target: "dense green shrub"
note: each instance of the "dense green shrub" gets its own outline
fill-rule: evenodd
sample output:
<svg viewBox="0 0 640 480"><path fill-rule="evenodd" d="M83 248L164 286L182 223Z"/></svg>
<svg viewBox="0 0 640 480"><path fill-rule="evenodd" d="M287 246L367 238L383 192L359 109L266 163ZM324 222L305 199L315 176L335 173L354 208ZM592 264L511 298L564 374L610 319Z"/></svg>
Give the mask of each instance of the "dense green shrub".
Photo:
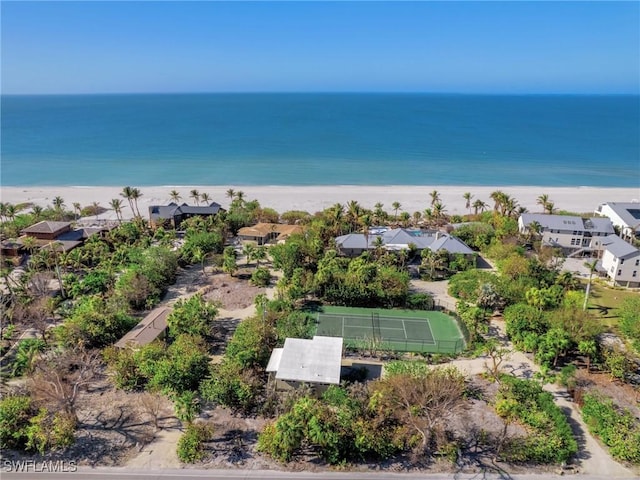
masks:
<svg viewBox="0 0 640 480"><path fill-rule="evenodd" d="M493 273L481 270L473 269L455 274L449 281L449 285L448 292L454 297L468 302L475 303L478 297L480 291L480 287L484 284L496 284L497 278Z"/></svg>
<svg viewBox="0 0 640 480"><path fill-rule="evenodd" d="M253 285L261 287L265 287L269 285L271 278L271 274L268 268L263 267L259 267L252 273L250 281Z"/></svg>
<svg viewBox="0 0 640 480"><path fill-rule="evenodd" d="M552 394L543 390L539 384L529 380L524 380L508 376L503 376L501 385L496 398L496 411L502 416L511 420L517 420L527 428L528 434L525 439L517 439L507 444L504 454L509 460L522 462L527 461L532 461L540 463L560 463L565 462L577 452L577 444L566 417L555 403Z"/></svg>
<svg viewBox="0 0 640 480"><path fill-rule="evenodd" d="M204 443L213 438L213 429L211 425L205 424L189 424L183 434L178 441L177 446L177 454L179 459L185 463L193 463L202 459L205 456Z"/></svg>
<svg viewBox="0 0 640 480"><path fill-rule="evenodd" d="M29 424L29 420L33 413L31 399L27 396L5 396L0 402L0 448L23 448L26 444L27 438L26 429Z"/></svg>
<svg viewBox="0 0 640 480"><path fill-rule="evenodd" d="M213 331L213 323L218 313L217 307L212 303L208 301L200 294L196 294L187 299L179 299L174 305L172 310L167 319L167 323L170 335L174 338L182 334L186 334L205 337L212 335Z"/></svg>
<svg viewBox="0 0 640 480"><path fill-rule="evenodd" d="M80 298L71 312L71 316L65 320L64 324L53 330L56 336L64 345L73 346L81 343L90 348L100 348L111 344L118 340L137 323L136 319L129 315L126 310L126 306L121 305L114 299L105 300L100 296L88 296Z"/></svg>
<svg viewBox="0 0 640 480"><path fill-rule="evenodd" d="M281 416L274 422L266 426L258 439L258 450L264 452L282 462L289 462L300 452L303 446L312 446L324 460L331 464L339 464L350 460L373 459L386 459L404 447L404 443L397 434L399 427L391 421L387 422L376 417L376 411L367 407L367 397L358 398L339 387L331 386L324 394L321 400L307 397L297 400L290 411Z"/></svg>
<svg viewBox="0 0 640 480"><path fill-rule="evenodd" d="M220 364L212 366L209 377L200 384L200 394L204 400L225 406L234 411L250 412L257 406L259 398L264 388L263 380L259 377L254 369L243 368L236 362L226 359Z"/></svg>
<svg viewBox="0 0 640 480"><path fill-rule="evenodd" d="M433 298L430 294L426 293L412 293L407 296L406 303L406 308L418 310L433 310L434 306L434 302Z"/></svg>
<svg viewBox="0 0 640 480"><path fill-rule="evenodd" d="M609 449L611 454L615 459L640 464L640 425L637 419L628 411L617 407L609 397L588 393L583 396L582 415L591 433L598 436Z"/></svg>
<svg viewBox="0 0 640 480"><path fill-rule="evenodd" d="M36 338L27 338L18 343L12 367L11 374L12 377L18 377L30 372L37 355L45 350L46 344L42 339Z"/></svg>
<svg viewBox="0 0 640 480"><path fill-rule="evenodd" d="M185 236L185 242L180 251L180 257L183 262L190 264L197 263L201 261L199 256L214 253L222 253L223 243L222 235L218 232L202 232L189 229Z"/></svg>

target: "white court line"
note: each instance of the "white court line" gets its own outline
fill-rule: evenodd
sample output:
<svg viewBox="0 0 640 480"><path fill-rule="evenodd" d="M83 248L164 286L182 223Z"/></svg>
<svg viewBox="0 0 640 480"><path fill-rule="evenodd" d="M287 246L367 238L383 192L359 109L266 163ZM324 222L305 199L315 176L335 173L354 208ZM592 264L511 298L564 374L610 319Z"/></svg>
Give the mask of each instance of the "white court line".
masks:
<svg viewBox="0 0 640 480"><path fill-rule="evenodd" d="M403 332L404 330L405 339L408 339L408 335L407 334L404 319L402 322Z"/></svg>

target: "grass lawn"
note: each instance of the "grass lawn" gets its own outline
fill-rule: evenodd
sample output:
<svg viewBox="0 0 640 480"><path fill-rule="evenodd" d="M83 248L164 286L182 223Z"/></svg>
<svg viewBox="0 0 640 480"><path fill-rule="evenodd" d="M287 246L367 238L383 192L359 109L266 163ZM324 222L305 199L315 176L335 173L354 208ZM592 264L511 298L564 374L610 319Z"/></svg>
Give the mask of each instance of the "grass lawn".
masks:
<svg viewBox="0 0 640 480"><path fill-rule="evenodd" d="M638 297L640 293L611 288L603 284L594 282L592 283L591 292L588 304L589 311L602 319L605 326L610 329L616 329L618 324L619 318L617 314L617 309L625 298Z"/></svg>

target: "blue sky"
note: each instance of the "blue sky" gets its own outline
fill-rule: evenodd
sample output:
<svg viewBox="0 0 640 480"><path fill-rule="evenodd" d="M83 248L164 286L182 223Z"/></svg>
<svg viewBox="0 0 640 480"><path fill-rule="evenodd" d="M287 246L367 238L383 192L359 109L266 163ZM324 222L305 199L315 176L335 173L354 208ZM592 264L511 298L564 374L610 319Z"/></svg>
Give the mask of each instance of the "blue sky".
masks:
<svg viewBox="0 0 640 480"><path fill-rule="evenodd" d="M640 78L640 3L634 2L136 2L1 2L2 93L224 92L249 91L361 91L495 93L639 93Z"/></svg>

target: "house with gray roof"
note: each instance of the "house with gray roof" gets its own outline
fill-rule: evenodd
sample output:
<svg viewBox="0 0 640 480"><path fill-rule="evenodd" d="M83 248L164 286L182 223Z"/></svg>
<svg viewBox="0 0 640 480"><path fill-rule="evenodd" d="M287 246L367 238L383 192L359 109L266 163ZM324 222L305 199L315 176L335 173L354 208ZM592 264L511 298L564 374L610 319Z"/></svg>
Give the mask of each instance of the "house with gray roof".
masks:
<svg viewBox="0 0 640 480"><path fill-rule="evenodd" d="M606 216L614 225L620 229L620 235L623 239L630 240L634 238L640 238L640 202L610 202L599 205L595 211L596 214Z"/></svg>
<svg viewBox="0 0 640 480"><path fill-rule="evenodd" d="M636 287L640 287L640 251L630 244L616 235L609 235L603 241L604 248L601 263L602 268L611 280L613 284L621 286Z"/></svg>
<svg viewBox="0 0 640 480"><path fill-rule="evenodd" d="M419 251L429 249L435 253L445 251L451 254L461 254L467 256L476 256L475 252L459 239L441 231L428 230L386 229L377 228L374 233L370 231L366 236L362 233L353 233L337 237L335 242L339 252L346 256L353 257L361 255L365 251L372 251L380 246L388 251L409 250L411 244Z"/></svg>
<svg viewBox="0 0 640 480"><path fill-rule="evenodd" d="M534 222L539 226L543 245L560 248L571 257L581 253L597 253L603 250L603 238L615 233L612 222L607 218L594 217L586 218L576 216L552 215L537 213L524 213L519 217L518 224L520 233L527 234Z"/></svg>
<svg viewBox="0 0 640 480"><path fill-rule="evenodd" d="M266 369L269 374L275 378L276 391L286 391L295 389L304 384L309 385L316 394L320 394L331 385L339 385L340 379L342 359L343 339L339 337L314 336L313 339L286 338L283 347L274 349Z"/></svg>
<svg viewBox="0 0 640 480"><path fill-rule="evenodd" d="M207 217L214 216L224 210L219 203L213 202L208 205L198 206L192 206L185 203L181 205L172 202L164 206L155 205L149 207L149 213L150 223L152 227L165 226L170 226L173 228L179 228L181 223L185 220L194 216Z"/></svg>

